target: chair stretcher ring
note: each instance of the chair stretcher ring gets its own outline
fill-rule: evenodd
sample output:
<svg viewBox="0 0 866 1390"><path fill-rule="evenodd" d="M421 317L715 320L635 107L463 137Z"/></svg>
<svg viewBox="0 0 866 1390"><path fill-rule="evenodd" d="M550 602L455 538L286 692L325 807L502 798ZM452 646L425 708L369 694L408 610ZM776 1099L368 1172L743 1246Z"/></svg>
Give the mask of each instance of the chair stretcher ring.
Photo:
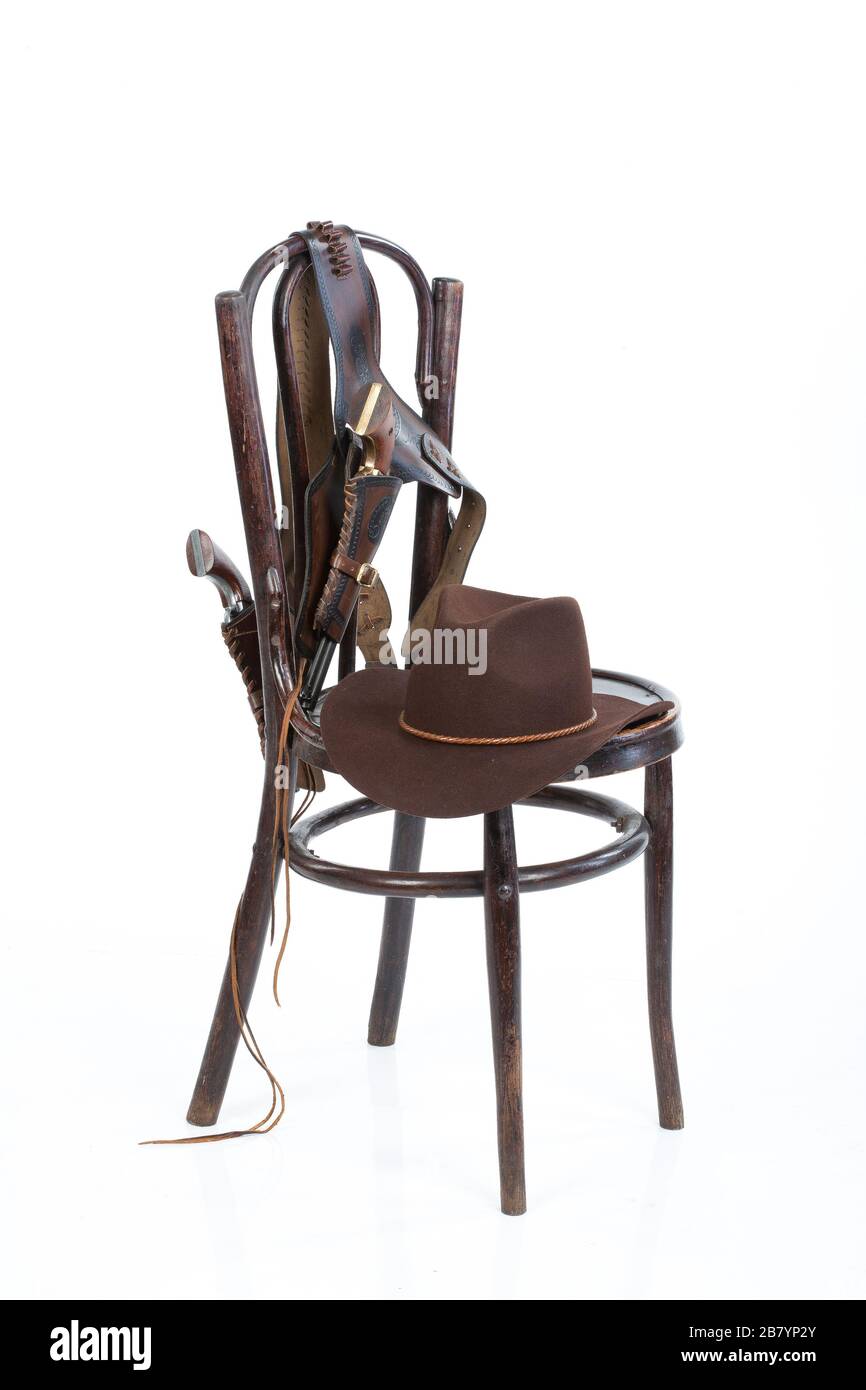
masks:
<svg viewBox="0 0 866 1390"><path fill-rule="evenodd" d="M367 895L406 898L484 896L483 870L405 872L342 864L320 858L308 846L313 839L340 826L389 809L362 796L304 817L290 835L290 865L302 876L316 882ZM651 837L649 824L640 812L617 799L570 786L553 785L516 804L566 811L607 822L617 828L617 838L598 850L559 861L522 867L517 871L521 894L561 887L608 873L640 856L645 850Z"/></svg>

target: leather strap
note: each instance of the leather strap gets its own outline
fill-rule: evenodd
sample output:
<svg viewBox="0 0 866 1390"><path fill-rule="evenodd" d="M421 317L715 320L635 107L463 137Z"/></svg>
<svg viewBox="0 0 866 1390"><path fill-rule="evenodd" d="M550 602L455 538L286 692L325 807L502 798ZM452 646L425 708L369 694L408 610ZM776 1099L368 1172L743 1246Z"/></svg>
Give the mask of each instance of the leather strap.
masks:
<svg viewBox="0 0 866 1390"><path fill-rule="evenodd" d="M373 585L379 577L378 572L369 562L356 560L337 550L332 558L331 567L340 573L348 575L360 585Z"/></svg>
<svg viewBox="0 0 866 1390"><path fill-rule="evenodd" d="M330 388L329 337L317 290L313 267L308 265L302 274L288 305L288 345L290 356L290 379L282 381L277 403L277 462L283 511L280 536L292 610L297 611L305 579L305 571L299 560L301 552L295 541L296 533L304 529L304 515L295 515L292 470L297 469L304 488L327 464L333 443L334 429ZM292 396L288 422L284 408L283 389ZM287 426L290 420L292 428L290 438Z"/></svg>
<svg viewBox="0 0 866 1390"><path fill-rule="evenodd" d="M404 642L404 650L411 641L411 632L418 630L431 630L434 624L436 611L442 589L449 585L462 584L471 557L478 540L486 518L486 503L484 497L477 491L465 488L461 507L450 533L440 570L434 583L411 620Z"/></svg>
<svg viewBox="0 0 866 1390"><path fill-rule="evenodd" d="M389 391L394 417L394 447L390 472L406 482L421 482L457 497L462 487L469 486L444 444L433 435L422 419L391 387L378 362L373 335L375 305L369 275L357 237L347 226L335 227L330 223L313 223L304 234L310 253L321 303L330 336L336 370L334 418L338 439L342 441L351 405L377 381Z"/></svg>
<svg viewBox="0 0 866 1390"><path fill-rule="evenodd" d="M462 490L461 510L450 532L439 576L411 621L410 630L431 626L442 587L462 582L486 517L486 501L459 470L448 448L389 384L378 361L374 338L377 308L372 285L357 237L348 227L312 222L305 233L321 305L333 349L336 372L334 415L338 447L342 440L351 407L369 392L370 385L377 382L388 391L393 415L394 440L389 472L404 481L422 482L454 496Z"/></svg>

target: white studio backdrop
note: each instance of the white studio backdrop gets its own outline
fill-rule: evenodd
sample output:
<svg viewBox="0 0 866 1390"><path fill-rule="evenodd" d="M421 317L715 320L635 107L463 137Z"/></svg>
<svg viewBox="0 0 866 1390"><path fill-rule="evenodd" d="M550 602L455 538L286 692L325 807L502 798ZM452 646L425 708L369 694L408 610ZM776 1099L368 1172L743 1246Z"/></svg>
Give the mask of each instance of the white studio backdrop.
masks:
<svg viewBox="0 0 866 1390"><path fill-rule="evenodd" d="M453 5L418 7L45 4L3 20L4 475L3 550L9 611L3 696L2 1126L4 1294L14 1297L569 1298L862 1297L866 1289L863 1190L863 455L866 442L866 15L846 4ZM466 281L454 454L488 497L489 521L468 578L485 587L579 598L595 664L639 672L674 687L685 705L686 744L676 758L675 1009L687 1128L674 1135L657 1130L644 1001L641 868L526 901L523 910L528 1216L500 1217L481 904L419 904L399 1044L380 1053L365 1046L381 905L293 880L293 924L278 1015L264 971L251 1016L266 1055L287 1088L288 1115L273 1136L191 1149L138 1149L137 1139L181 1134L253 838L261 771L243 690L223 651L213 593L188 577L182 548L190 527L203 526L246 568L211 304L270 243L321 216L402 242L429 272ZM396 270L374 266L383 302L383 366L408 398L414 352L413 302ZM564 856L606 833L541 811L516 814L523 862ZM481 822L431 824L424 862L469 867L481 856ZM405 610L413 496L405 491L381 560L397 613ZM222 1115L229 1126L257 1119L267 1101L260 1074L241 1058ZM389 834L381 819L333 835L333 856L385 863ZM598 787L639 804L639 776ZM331 778L326 805L349 793ZM261 380L269 418L274 378Z"/></svg>

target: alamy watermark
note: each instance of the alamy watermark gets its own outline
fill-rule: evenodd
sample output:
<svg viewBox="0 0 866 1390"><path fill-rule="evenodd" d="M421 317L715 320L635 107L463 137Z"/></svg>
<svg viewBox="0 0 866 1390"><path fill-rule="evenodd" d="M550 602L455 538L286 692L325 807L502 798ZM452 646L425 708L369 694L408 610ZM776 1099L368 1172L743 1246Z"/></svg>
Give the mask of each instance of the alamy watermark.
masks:
<svg viewBox="0 0 866 1390"><path fill-rule="evenodd" d="M133 1371L148 1370L151 1366L151 1343L152 1331L150 1327L108 1327L80 1326L78 1319L73 1319L69 1327L55 1327L51 1334L50 1358L55 1361L122 1361L131 1362Z"/></svg>
<svg viewBox="0 0 866 1390"><path fill-rule="evenodd" d="M445 665L466 666L469 675L484 675L487 669L487 628L458 629L440 628L410 628L403 640L401 650L403 657L413 665ZM383 665L397 665L396 658L387 631L383 631L380 635L379 659Z"/></svg>

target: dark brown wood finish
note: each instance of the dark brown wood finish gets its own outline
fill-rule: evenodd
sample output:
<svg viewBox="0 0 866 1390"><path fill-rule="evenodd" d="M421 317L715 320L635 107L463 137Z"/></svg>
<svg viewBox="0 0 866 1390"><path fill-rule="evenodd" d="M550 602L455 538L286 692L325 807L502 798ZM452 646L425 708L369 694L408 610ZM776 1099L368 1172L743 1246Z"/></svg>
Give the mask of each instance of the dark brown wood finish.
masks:
<svg viewBox="0 0 866 1390"><path fill-rule="evenodd" d="M438 278L433 281L433 303L434 307L432 357L428 377L420 386L424 418L448 448L452 447L456 382L464 285L456 279ZM423 485L418 488L410 606L410 616L416 612L439 572L448 536L448 497L443 493ZM436 392L428 399L424 393L432 390Z"/></svg>
<svg viewBox="0 0 866 1390"><path fill-rule="evenodd" d="M272 841L275 812L275 768L278 760L279 726L291 684L291 663L287 645L287 604L270 465L254 371L248 304L242 293L218 295L216 307L226 400L257 615L265 715L265 768L261 804L249 872L242 897L236 937L239 992L245 1010L249 1005L270 920L272 897ZM187 1116L189 1123L204 1126L216 1124L240 1037L227 963L213 1020Z"/></svg>
<svg viewBox="0 0 866 1390"><path fill-rule="evenodd" d="M425 822L417 817L395 814L389 871L335 863L314 854L309 841L328 830L384 810L364 797L308 815L289 837L292 868L315 881L357 893L383 895L387 902L367 1040L383 1047L395 1041L408 959L415 897L483 897L496 1084L502 1211L517 1215L525 1210L521 1062L519 894L561 887L610 872L645 853L646 931L649 1013L660 1122L667 1129L683 1124L671 1010L672 882L673 811L670 757L683 740L679 706L662 718L622 733L592 755L575 776L596 778L639 767L646 768L645 815L624 803L577 786L553 785L525 801L524 805L569 811L613 825L616 837L597 850L557 862L518 866L511 807L484 816L484 867L466 871L420 871ZM250 322L259 290L270 272L281 269L273 313L279 388L294 472L287 479L293 513L300 512L307 475L300 407L288 325L291 298L309 261L305 240L297 234L269 249L249 270L240 291L217 297L217 314L227 407L249 558L261 660L265 731L265 771L255 844L238 917L237 962L242 1006L249 1005L270 921L275 768L279 755L279 730L297 667L289 621L304 545L288 591L252 351ZM436 279L431 287L406 251L381 238L359 233L362 246L390 257L406 271L419 309L415 373L424 420L451 447L463 288L459 280ZM194 1125L213 1125L218 1117L239 1038L227 965L188 1117ZM421 484L417 495L410 611L414 614L439 572L449 533L448 496ZM221 594L250 608L244 577L203 533L195 533L190 562L194 571L219 581ZM315 715L298 710L292 722L291 780L294 791L298 758L326 771L331 767ZM615 673L595 672L608 690L647 702L673 697L659 685ZM350 631L341 645L337 679L355 667L355 639Z"/></svg>
<svg viewBox="0 0 866 1390"><path fill-rule="evenodd" d="M292 869L315 882L360 894L398 898L482 896L484 890L483 869L416 871L408 868L374 869L330 861L309 850L310 841L338 827L386 810L363 796L306 816L290 837ZM520 804L530 807L568 811L607 823L617 830L617 839L599 849L560 861L522 867L518 870L520 891L526 893L562 887L609 873L643 854L649 840L649 828L642 814L621 801L576 787L555 785L535 794Z"/></svg>
<svg viewBox="0 0 866 1390"><path fill-rule="evenodd" d="M253 356L251 321L258 293L267 276L281 265L285 271L277 290L277 329L282 329L287 290L298 284L307 250L304 239L297 235L263 253L248 271L240 290L217 295L216 310L227 409L257 617L265 717L265 776L255 843L241 904L236 938L238 978L243 1008L249 1007L270 918L272 895L272 840L275 806L274 777L278 759L279 726L292 687L295 665L289 621L290 607L278 529L274 488ZM191 1124L207 1126L216 1123L240 1037L227 964L202 1062L187 1117ZM416 376L420 384L430 378L433 348L433 297L418 265L403 249L380 238L363 235L361 243L394 259L406 272L414 288L419 320ZM296 438L300 427L290 414L297 406L297 392L288 388L283 396L287 428ZM354 664L354 650L341 653L342 675ZM286 386L287 359L277 351L278 365ZM292 761L292 789L296 781L297 748Z"/></svg>
<svg viewBox="0 0 866 1390"><path fill-rule="evenodd" d="M249 1007L271 920L272 888L271 848L275 809L274 777L270 765L266 764L260 812L248 875L241 901L237 935L238 980L240 1000L245 1012ZM211 1027L187 1116L188 1123L198 1126L211 1126L217 1123L240 1037L231 988L230 960L225 968ZM290 762L293 797L296 774L296 759Z"/></svg>
<svg viewBox="0 0 866 1390"><path fill-rule="evenodd" d="M683 1129L684 1122L672 1017L672 911L673 889L673 802L671 761L669 757L647 767L645 774L645 817L651 832L645 860L646 940L648 996L650 1028L660 1124L665 1129Z"/></svg>
<svg viewBox="0 0 866 1390"><path fill-rule="evenodd" d="M484 894L487 962L496 1090L501 1209L505 1215L519 1215L526 1211L522 1079L521 974L518 870L512 809L506 809L484 815Z"/></svg>
<svg viewBox="0 0 866 1390"><path fill-rule="evenodd" d="M429 379L417 381L425 419L449 449L452 444L454 407L463 293L462 282L440 277L433 282L433 344ZM368 1043L385 1047L395 1041L411 941L414 899L386 903L376 980L370 1015ZM423 484L418 487L409 618L416 612L439 572L448 536L448 496ZM396 811L391 863L391 870L418 870L423 839L423 822Z"/></svg>
<svg viewBox="0 0 866 1390"><path fill-rule="evenodd" d="M376 981L368 1025L368 1044L375 1046L390 1046L395 1042L403 994L414 915L415 898L390 897L386 900ZM426 822L421 818L395 811L390 862L390 870L398 872L417 871L420 864Z"/></svg>

